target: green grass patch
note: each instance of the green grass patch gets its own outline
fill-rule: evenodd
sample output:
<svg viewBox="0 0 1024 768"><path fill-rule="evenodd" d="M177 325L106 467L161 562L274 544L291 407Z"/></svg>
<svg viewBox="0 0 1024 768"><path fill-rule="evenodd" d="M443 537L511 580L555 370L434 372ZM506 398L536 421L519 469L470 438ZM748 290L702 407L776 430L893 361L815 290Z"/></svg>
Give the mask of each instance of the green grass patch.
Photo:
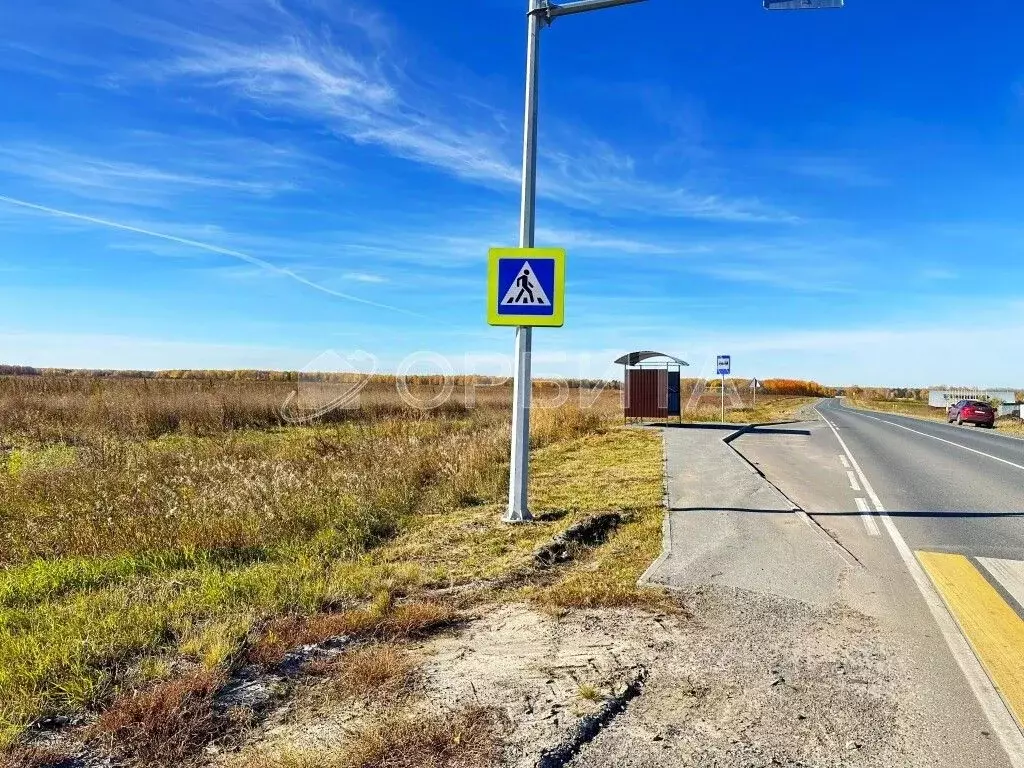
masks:
<svg viewBox="0 0 1024 768"><path fill-rule="evenodd" d="M558 609L590 607L653 606L664 601L661 593L636 586L638 579L660 553L663 515L662 437L658 431L623 429L598 437L589 437L552 449L537 460L538 501L569 507L582 514L608 510L624 510L626 521L604 545L596 548L552 585L527 592L531 599L547 607Z"/></svg>

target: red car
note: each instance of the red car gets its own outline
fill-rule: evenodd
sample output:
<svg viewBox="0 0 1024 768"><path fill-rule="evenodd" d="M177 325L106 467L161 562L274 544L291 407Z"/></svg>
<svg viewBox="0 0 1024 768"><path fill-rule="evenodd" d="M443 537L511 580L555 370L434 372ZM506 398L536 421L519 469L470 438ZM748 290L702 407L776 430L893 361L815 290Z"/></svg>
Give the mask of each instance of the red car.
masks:
<svg viewBox="0 0 1024 768"><path fill-rule="evenodd" d="M947 420L949 424L955 421L959 426L968 423L993 429L996 416L996 411L990 404L975 400L962 400L947 408Z"/></svg>

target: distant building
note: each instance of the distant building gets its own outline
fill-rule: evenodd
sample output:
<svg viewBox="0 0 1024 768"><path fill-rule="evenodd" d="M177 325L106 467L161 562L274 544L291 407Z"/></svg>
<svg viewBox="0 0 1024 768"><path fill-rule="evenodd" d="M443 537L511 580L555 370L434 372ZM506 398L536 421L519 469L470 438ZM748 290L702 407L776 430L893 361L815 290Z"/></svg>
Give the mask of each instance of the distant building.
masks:
<svg viewBox="0 0 1024 768"><path fill-rule="evenodd" d="M952 388L950 389L930 389L929 394L929 405L938 408L945 408L961 400L970 399L987 400L998 399L1002 406L997 410L1000 416L1017 412L1016 395L1015 390L999 390L989 389L985 390L973 388Z"/></svg>

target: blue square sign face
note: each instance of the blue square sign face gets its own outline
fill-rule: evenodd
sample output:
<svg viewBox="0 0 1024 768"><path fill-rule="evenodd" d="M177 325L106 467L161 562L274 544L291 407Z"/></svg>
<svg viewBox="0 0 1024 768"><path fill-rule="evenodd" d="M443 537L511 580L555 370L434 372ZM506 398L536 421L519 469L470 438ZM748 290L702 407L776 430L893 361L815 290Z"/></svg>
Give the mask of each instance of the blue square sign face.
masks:
<svg viewBox="0 0 1024 768"><path fill-rule="evenodd" d="M721 355L717 357L717 371L718 375L731 375L731 355Z"/></svg>
<svg viewBox="0 0 1024 768"><path fill-rule="evenodd" d="M498 288L499 300L497 312L501 315L523 315L552 316L555 310L552 297L555 293L554 275L555 269L554 261L549 259L513 258L499 261Z"/></svg>
<svg viewBox="0 0 1024 768"><path fill-rule="evenodd" d="M489 257L488 300L488 322L493 325L524 326L562 326L564 321L564 302L565 252L560 249L491 249Z"/></svg>

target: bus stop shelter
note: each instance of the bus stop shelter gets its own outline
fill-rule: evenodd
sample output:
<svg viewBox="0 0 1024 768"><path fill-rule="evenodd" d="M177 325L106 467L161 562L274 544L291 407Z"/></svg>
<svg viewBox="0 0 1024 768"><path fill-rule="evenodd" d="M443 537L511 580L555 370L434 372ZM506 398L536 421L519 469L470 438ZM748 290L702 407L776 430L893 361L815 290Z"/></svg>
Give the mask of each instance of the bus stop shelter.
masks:
<svg viewBox="0 0 1024 768"><path fill-rule="evenodd" d="M635 351L618 358L614 363L624 365L624 419L667 419L674 416L681 420L682 413L681 390L681 368L690 366L687 362L668 354L654 351Z"/></svg>

